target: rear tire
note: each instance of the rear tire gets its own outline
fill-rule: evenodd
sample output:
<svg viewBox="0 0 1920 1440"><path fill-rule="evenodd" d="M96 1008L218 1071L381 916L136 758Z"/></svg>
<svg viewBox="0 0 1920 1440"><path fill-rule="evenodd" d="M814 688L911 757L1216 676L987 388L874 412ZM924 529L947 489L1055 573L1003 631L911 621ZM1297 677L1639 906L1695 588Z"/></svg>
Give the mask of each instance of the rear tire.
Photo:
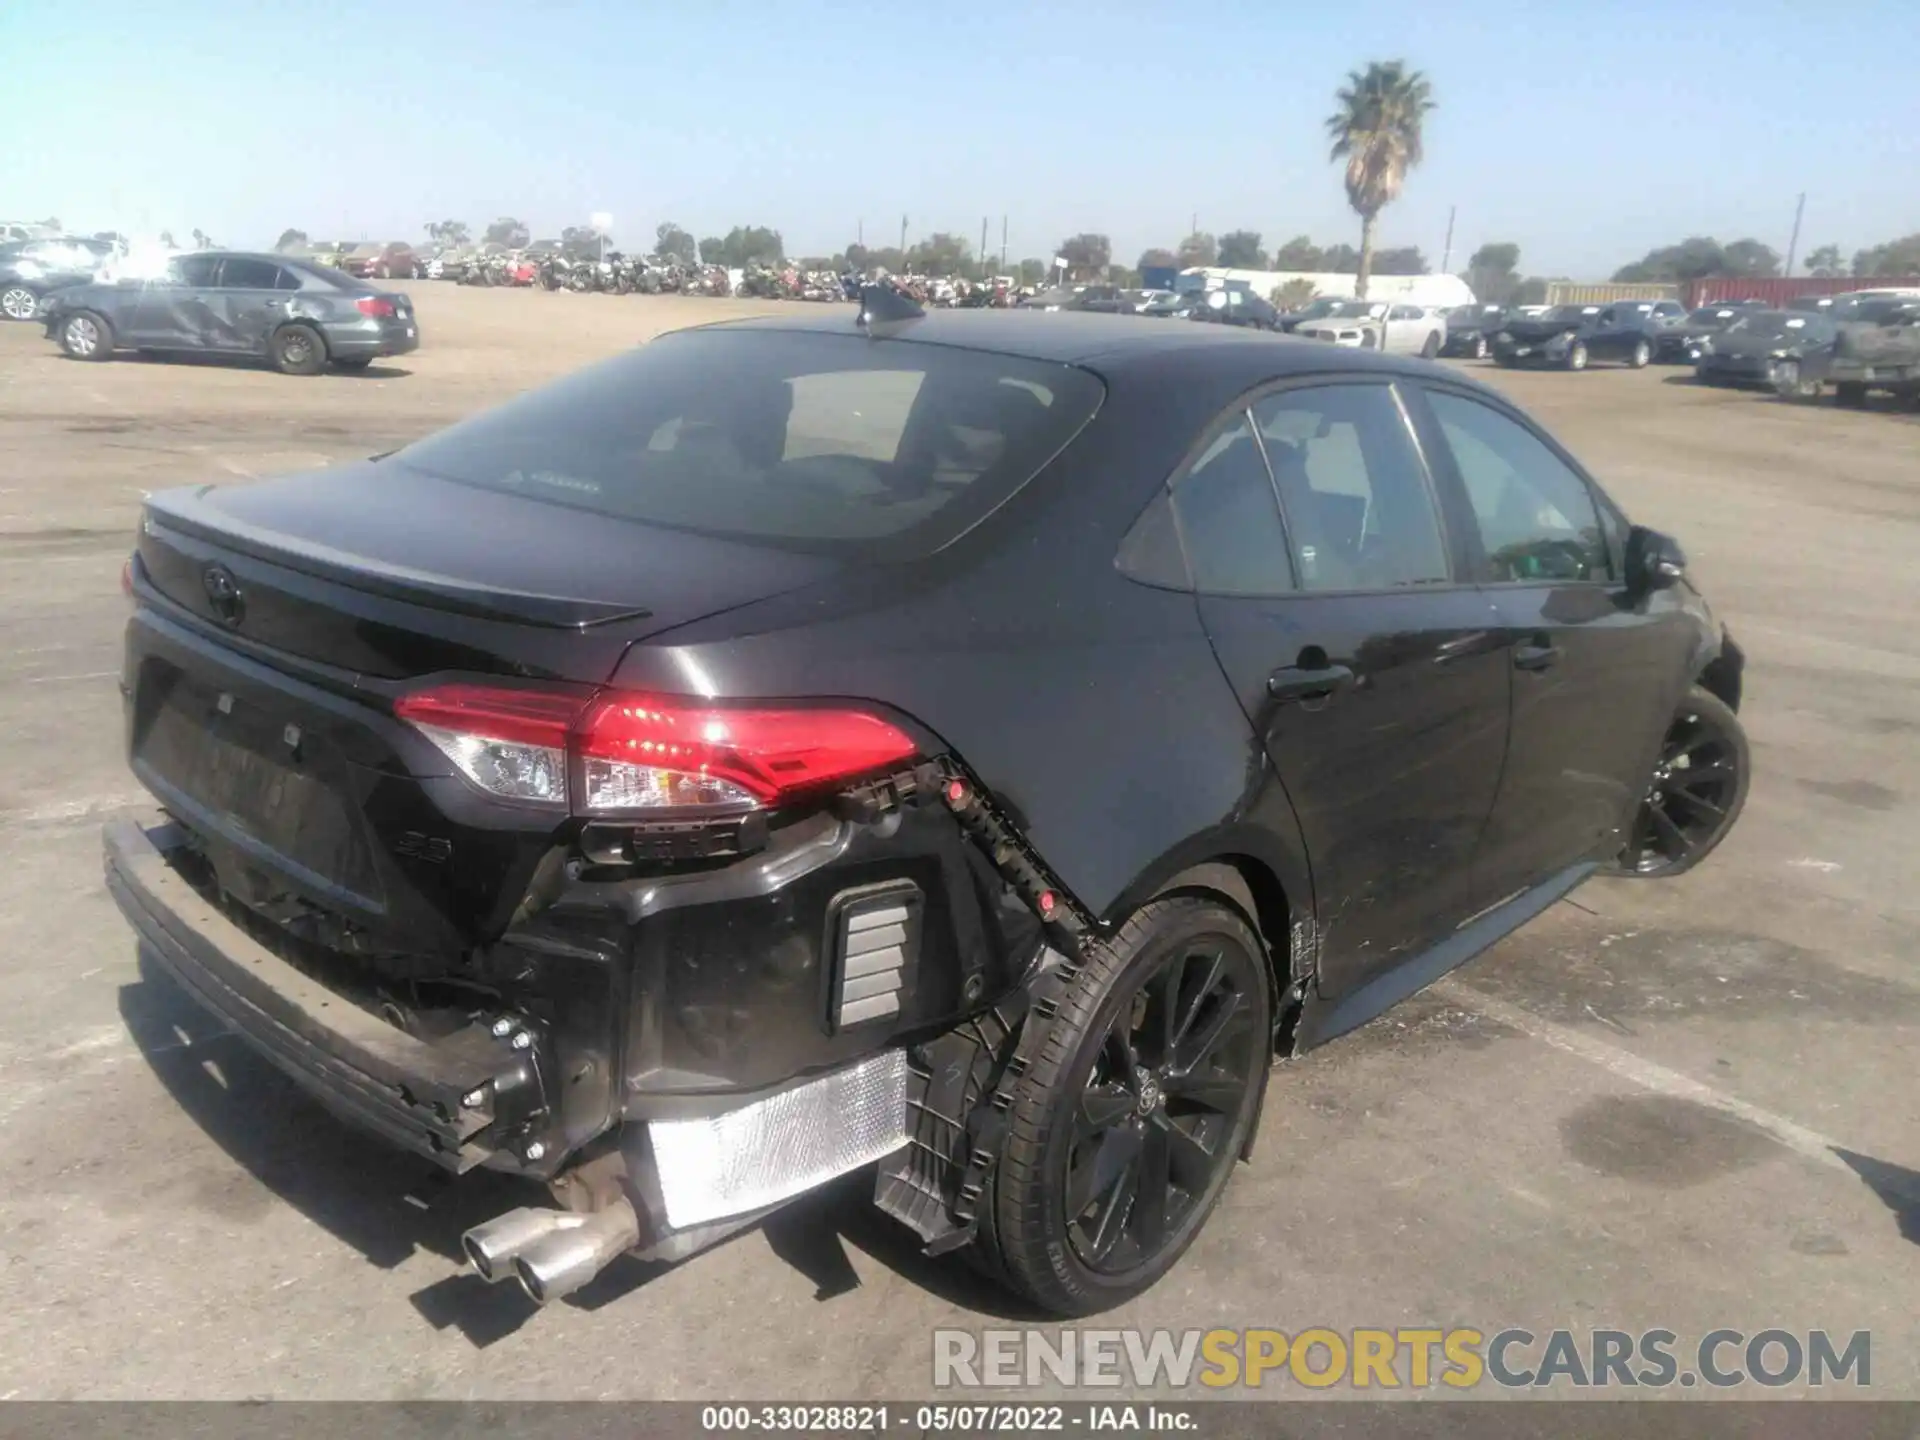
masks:
<svg viewBox="0 0 1920 1440"><path fill-rule="evenodd" d="M1868 386L1859 382L1841 382L1836 385L1835 390L1836 401L1841 405L1853 408L1863 407L1867 401Z"/></svg>
<svg viewBox="0 0 1920 1440"><path fill-rule="evenodd" d="M1225 903L1183 894L1152 902L1134 915L1113 939L1094 948L1084 969L1069 983L1035 1057L1016 1085L1001 1155L982 1199L977 1263L1034 1303L1057 1315L1088 1315L1142 1294L1175 1266L1216 1206L1251 1132L1268 1076L1272 1050L1270 976L1259 939L1241 916Z"/></svg>
<svg viewBox="0 0 1920 1440"><path fill-rule="evenodd" d="M98 362L110 359L113 352L113 342L111 326L105 318L92 311L81 310L68 315L59 324L58 339L62 349L68 356L77 360Z"/></svg>
<svg viewBox="0 0 1920 1440"><path fill-rule="evenodd" d="M27 285L11 282L0 288L0 314L13 321L32 321L39 315L39 295Z"/></svg>
<svg viewBox="0 0 1920 1440"><path fill-rule="evenodd" d="M1488 343L1483 334L1475 338L1472 351L1472 358L1481 361L1487 359L1489 351Z"/></svg>
<svg viewBox="0 0 1920 1440"><path fill-rule="evenodd" d="M325 342L318 330L304 323L291 323L276 331L269 341L268 358L273 367L282 374L300 376L316 376L326 367L328 360Z"/></svg>

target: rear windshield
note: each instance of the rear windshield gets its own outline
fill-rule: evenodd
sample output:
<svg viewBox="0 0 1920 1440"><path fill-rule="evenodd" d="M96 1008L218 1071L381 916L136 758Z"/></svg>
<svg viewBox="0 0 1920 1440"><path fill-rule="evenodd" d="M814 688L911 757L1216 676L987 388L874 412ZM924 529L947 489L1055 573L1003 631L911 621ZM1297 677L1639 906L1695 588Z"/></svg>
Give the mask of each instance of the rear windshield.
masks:
<svg viewBox="0 0 1920 1440"><path fill-rule="evenodd" d="M1750 311L1731 322L1725 329L1728 336L1738 335L1753 339L1784 340L1802 339L1813 340L1829 340L1834 334L1833 323L1824 316L1771 311Z"/></svg>
<svg viewBox="0 0 1920 1440"><path fill-rule="evenodd" d="M447 480L651 525L781 547L886 561L924 556L957 537L1015 493L1084 426L1105 396L1100 380L1067 365L895 339L871 340L850 329L845 335L746 329L695 330L667 336L510 402L397 452L392 462Z"/></svg>

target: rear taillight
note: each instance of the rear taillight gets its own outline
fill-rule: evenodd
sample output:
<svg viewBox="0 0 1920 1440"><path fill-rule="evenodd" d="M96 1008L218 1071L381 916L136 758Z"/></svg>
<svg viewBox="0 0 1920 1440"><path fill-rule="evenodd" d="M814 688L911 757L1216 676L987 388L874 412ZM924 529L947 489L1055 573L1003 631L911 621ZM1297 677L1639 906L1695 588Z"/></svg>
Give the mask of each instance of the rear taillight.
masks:
<svg viewBox="0 0 1920 1440"><path fill-rule="evenodd" d="M130 599L134 597L135 592L133 566L133 558L130 554L123 564L120 581L123 595Z"/></svg>
<svg viewBox="0 0 1920 1440"><path fill-rule="evenodd" d="M390 318L396 315L395 303L386 297L376 296L366 296L356 299L356 307L362 314L375 318Z"/></svg>
<svg viewBox="0 0 1920 1440"><path fill-rule="evenodd" d="M572 808L579 814L601 816L660 810L771 808L802 794L909 760L917 751L911 738L880 717L857 709L718 706L676 697L613 691L584 702L571 696L451 684L403 697L394 707L481 788L505 798Z"/></svg>

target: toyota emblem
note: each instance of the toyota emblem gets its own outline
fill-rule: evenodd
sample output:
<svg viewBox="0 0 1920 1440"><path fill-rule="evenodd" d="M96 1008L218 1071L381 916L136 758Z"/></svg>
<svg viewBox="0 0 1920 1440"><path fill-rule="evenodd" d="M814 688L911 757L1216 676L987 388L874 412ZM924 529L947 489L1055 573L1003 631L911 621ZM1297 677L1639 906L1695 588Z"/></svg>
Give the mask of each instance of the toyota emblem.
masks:
<svg viewBox="0 0 1920 1440"><path fill-rule="evenodd" d="M203 574L203 583L213 614L227 627L238 628L244 617L244 597L235 578L227 568L218 563L207 567Z"/></svg>

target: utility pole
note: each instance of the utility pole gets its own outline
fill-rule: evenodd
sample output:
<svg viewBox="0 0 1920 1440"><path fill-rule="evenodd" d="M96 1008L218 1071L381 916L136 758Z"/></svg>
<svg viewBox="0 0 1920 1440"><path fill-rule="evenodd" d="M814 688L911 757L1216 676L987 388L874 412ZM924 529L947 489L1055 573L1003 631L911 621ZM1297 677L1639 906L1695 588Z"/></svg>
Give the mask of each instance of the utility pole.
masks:
<svg viewBox="0 0 1920 1440"><path fill-rule="evenodd" d="M903 214L900 230L900 244L901 262L904 267L907 244L908 217Z"/></svg>
<svg viewBox="0 0 1920 1440"><path fill-rule="evenodd" d="M857 219L857 236L856 243L860 248L864 249L864 219Z"/></svg>
<svg viewBox="0 0 1920 1440"><path fill-rule="evenodd" d="M1198 227L1197 209L1192 215L1190 223L1190 235L1195 235L1199 234Z"/></svg>
<svg viewBox="0 0 1920 1440"><path fill-rule="evenodd" d="M989 262L988 242L989 226L989 217L983 217L979 257L984 279L984 273Z"/></svg>
<svg viewBox="0 0 1920 1440"><path fill-rule="evenodd" d="M1439 273L1446 274L1450 273L1450 262L1455 224L1456 207L1450 206L1449 218L1443 252L1443 258Z"/></svg>
<svg viewBox="0 0 1920 1440"><path fill-rule="evenodd" d="M1008 218L1003 213L1002 228L1002 238L1000 250L1001 266L1001 273L1005 275L1007 267L1008 237Z"/></svg>
<svg viewBox="0 0 1920 1440"><path fill-rule="evenodd" d="M1806 197L1803 191L1798 197L1792 231L1783 272L1784 277L1791 278L1797 254Z"/></svg>

